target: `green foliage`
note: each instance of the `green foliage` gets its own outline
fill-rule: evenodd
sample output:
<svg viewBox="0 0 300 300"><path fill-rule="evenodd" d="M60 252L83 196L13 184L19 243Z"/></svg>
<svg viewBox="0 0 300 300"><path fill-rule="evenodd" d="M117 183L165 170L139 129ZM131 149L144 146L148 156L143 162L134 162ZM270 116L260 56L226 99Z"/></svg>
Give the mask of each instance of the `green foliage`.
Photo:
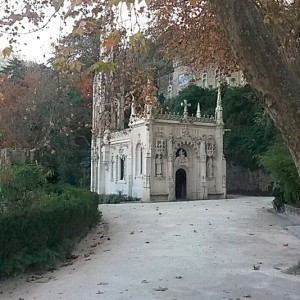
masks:
<svg viewBox="0 0 300 300"><path fill-rule="evenodd" d="M181 104L183 100L187 100L191 105L188 109L189 115L194 114L195 116L197 108L197 104L200 103L202 115L213 115L214 113L217 94L215 90L204 89L195 85L191 85L179 92L179 95L173 99L169 99L168 101L164 101L163 107L166 112L173 112L183 114L183 108Z"/></svg>
<svg viewBox="0 0 300 300"><path fill-rule="evenodd" d="M123 202L136 202L140 201L140 198L133 197L121 194L112 194L106 195L102 194L98 196L99 202L99 204L117 204Z"/></svg>
<svg viewBox="0 0 300 300"><path fill-rule="evenodd" d="M46 178L40 165L28 164L29 165L13 166L9 167L0 170L0 188L0 207L1 211L22 208L29 206L38 199L41 200L44 196L42 190L46 185Z"/></svg>
<svg viewBox="0 0 300 300"><path fill-rule="evenodd" d="M293 206L300 207L300 181L299 176L297 170L290 153L284 142L280 138L273 146L269 147L268 151L261 157L261 163L265 168L268 171L275 177L278 181L274 187L274 191L273 191L275 198L274 205L275 209L280 210L282 209L283 204L287 203Z"/></svg>
<svg viewBox="0 0 300 300"><path fill-rule="evenodd" d="M5 74L10 76L12 80L16 82L20 82L24 77L25 75L26 67L25 62L17 58L12 58L14 59L9 60L5 67L4 66L0 72L0 73Z"/></svg>
<svg viewBox="0 0 300 300"><path fill-rule="evenodd" d="M69 88L67 94L67 99L69 99L71 105L77 105L82 104L83 101L78 91L75 87L74 88L73 86Z"/></svg>
<svg viewBox="0 0 300 300"><path fill-rule="evenodd" d="M53 132L50 137L50 142L51 148L55 149L54 152L46 149L40 153L40 157L38 159L45 168L49 169L52 175L52 180L55 182L60 181L77 186L84 187L88 187L90 179L90 145L85 134L84 129L74 132L70 132L67 134L63 132Z"/></svg>
<svg viewBox="0 0 300 300"><path fill-rule="evenodd" d="M74 241L84 236L90 228L96 224L100 218L100 214L98 210L98 200L97 196L85 189L81 189L66 185L57 185L49 184L46 179L47 177L40 166L32 165L26 165L24 166L14 167L9 170L9 176L4 177L5 171L1 173L1 199L2 212L0 212L0 277L22 272L28 268L37 267L52 267L60 260L70 253L73 247ZM14 201L12 197L16 197L22 201ZM9 191L13 192L14 196L9 195ZM28 188L25 195L23 189ZM14 182L19 179L22 182ZM17 187L16 191L13 190Z"/></svg>
<svg viewBox="0 0 300 300"><path fill-rule="evenodd" d="M67 91L64 96L65 101L69 104L69 109L72 109L72 116L67 120L59 121L63 124L56 124L60 127L53 128L49 134L47 144L39 153L36 158L51 174L51 179L54 183L60 181L77 186L84 187L89 187L90 179L90 147L91 131L88 125L91 119L92 112L91 107L87 107L84 100L80 95L77 89L71 86Z"/></svg>
<svg viewBox="0 0 300 300"><path fill-rule="evenodd" d="M230 129L230 132L227 132L224 137L224 151L228 162L251 169L255 169L259 168L259 156L265 152L269 146L273 144L279 134L271 119L267 116L262 106L257 99L254 93L249 86L238 88L225 87L223 90L223 110L225 127Z"/></svg>
<svg viewBox="0 0 300 300"><path fill-rule="evenodd" d="M93 65L89 67L87 71L90 73L98 73L102 72L105 73L109 73L115 71L117 64L111 61L106 62L104 61L99 61L93 64Z"/></svg>

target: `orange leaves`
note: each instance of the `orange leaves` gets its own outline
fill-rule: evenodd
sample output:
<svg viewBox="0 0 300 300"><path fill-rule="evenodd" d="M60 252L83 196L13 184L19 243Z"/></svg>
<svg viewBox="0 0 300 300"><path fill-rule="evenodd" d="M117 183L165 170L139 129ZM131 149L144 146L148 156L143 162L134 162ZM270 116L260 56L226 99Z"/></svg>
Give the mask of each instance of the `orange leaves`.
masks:
<svg viewBox="0 0 300 300"><path fill-rule="evenodd" d="M84 99L85 100L90 100L92 99L93 89L93 79L92 77L85 74L83 74L79 79L76 85L77 89L80 94Z"/></svg>
<svg viewBox="0 0 300 300"><path fill-rule="evenodd" d="M189 0L192 5L195 6L198 4L196 3L200 0Z"/></svg>
<svg viewBox="0 0 300 300"><path fill-rule="evenodd" d="M116 31L115 32L111 32L108 37L104 40L103 45L103 47L107 49L108 50L110 50L117 46L120 42L121 40L121 36L120 32Z"/></svg>
<svg viewBox="0 0 300 300"><path fill-rule="evenodd" d="M7 47L3 49L1 53L4 57L5 59L5 57L9 57L13 51L12 47Z"/></svg>
<svg viewBox="0 0 300 300"><path fill-rule="evenodd" d="M209 1L191 0L187 1L171 0L166 0L164 10L158 4L154 5L156 26L155 30L161 37L163 41L165 58L176 59L199 70L205 65L214 64L223 67L234 64L233 56L223 32L216 18L211 9Z"/></svg>

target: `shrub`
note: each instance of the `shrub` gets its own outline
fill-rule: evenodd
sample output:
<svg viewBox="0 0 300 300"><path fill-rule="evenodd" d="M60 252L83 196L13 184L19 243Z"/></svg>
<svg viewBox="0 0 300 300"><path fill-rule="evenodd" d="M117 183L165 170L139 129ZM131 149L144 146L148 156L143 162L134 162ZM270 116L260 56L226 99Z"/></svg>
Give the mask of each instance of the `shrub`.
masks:
<svg viewBox="0 0 300 300"><path fill-rule="evenodd" d="M46 178L40 165L32 164L27 164L23 165L17 166L12 166L1 169L0 174L0 200L2 209L11 210L25 207L31 205L36 199L40 199L44 197L43 190L47 184Z"/></svg>
<svg viewBox="0 0 300 300"><path fill-rule="evenodd" d="M98 210L98 196L85 189L81 189L66 185L52 185L47 183L43 174L43 170L39 166L31 165L10 168L5 179L2 175L1 188L1 194L2 212L0 212L0 277L22 272L27 269L33 267L52 267L60 260L68 255L72 249L75 241L83 237L88 231L93 226L100 220L100 213ZM9 195L9 191L13 191L16 188L13 195Z"/></svg>
<svg viewBox="0 0 300 300"><path fill-rule="evenodd" d="M261 158L261 162L265 169L271 173L277 179L277 183L274 185L273 192L275 199L273 203L275 209L281 211L284 204L289 204L300 208L300 181L298 173L295 165L293 161L290 153L288 149L282 140L280 140L273 145L268 150Z"/></svg>
<svg viewBox="0 0 300 300"><path fill-rule="evenodd" d="M123 202L137 202L141 200L140 198L129 196L121 194L112 194L104 195L106 194L102 194L98 196L99 202L99 204L117 204Z"/></svg>

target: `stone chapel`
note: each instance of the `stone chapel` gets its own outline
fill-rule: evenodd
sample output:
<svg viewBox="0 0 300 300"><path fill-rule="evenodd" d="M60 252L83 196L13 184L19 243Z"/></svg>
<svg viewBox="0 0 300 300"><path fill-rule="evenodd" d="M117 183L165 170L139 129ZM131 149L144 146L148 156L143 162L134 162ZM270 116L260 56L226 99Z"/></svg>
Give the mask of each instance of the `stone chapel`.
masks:
<svg viewBox="0 0 300 300"><path fill-rule="evenodd" d="M163 201L174 201L180 199L196 200L201 199L215 199L226 198L226 163L223 151L223 139L224 129L222 105L220 87L218 91L217 103L214 116L202 116L199 103L196 116L188 116L188 101L183 101L183 115L155 112L150 105L146 104L142 115L136 115L134 101L132 105L128 128L122 127L124 122L124 101L120 100L110 113L114 120L106 117L107 109L107 103L103 96L103 91L100 83L101 79L96 77L94 84L93 129L91 164L91 190L99 194L107 194L120 193L139 198L144 202ZM118 124L113 131L109 125L110 121ZM102 126L102 131L98 129Z"/></svg>

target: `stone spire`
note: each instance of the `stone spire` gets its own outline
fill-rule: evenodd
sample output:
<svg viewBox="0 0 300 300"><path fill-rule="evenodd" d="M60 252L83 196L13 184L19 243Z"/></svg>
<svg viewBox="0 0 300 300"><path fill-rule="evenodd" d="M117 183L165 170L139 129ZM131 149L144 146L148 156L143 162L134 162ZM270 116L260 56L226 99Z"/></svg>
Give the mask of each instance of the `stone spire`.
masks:
<svg viewBox="0 0 300 300"><path fill-rule="evenodd" d="M221 88L219 85L217 99L217 104L215 112L215 117L216 123L220 125L223 124L223 112L222 103L221 92Z"/></svg>
<svg viewBox="0 0 300 300"><path fill-rule="evenodd" d="M201 118L201 112L200 107L200 103L198 103L197 108L196 116L197 118Z"/></svg>
<svg viewBox="0 0 300 300"><path fill-rule="evenodd" d="M133 95L132 96L132 100L131 109L131 113L129 121L129 124L132 124L134 120L136 115L135 106L135 99Z"/></svg>
<svg viewBox="0 0 300 300"><path fill-rule="evenodd" d="M147 82L146 90L145 105L145 114L146 118L151 118L152 116L153 101L152 96L152 88L151 84L152 84L150 79L148 77Z"/></svg>

